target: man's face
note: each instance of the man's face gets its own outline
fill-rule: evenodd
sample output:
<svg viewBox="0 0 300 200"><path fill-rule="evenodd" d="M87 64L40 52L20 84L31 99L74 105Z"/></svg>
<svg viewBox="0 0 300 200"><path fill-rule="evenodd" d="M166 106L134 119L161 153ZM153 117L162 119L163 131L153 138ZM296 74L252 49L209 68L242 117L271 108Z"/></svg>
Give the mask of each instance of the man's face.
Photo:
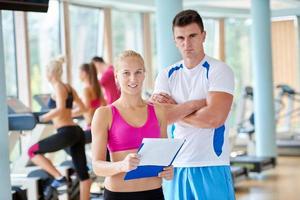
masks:
<svg viewBox="0 0 300 200"><path fill-rule="evenodd" d="M184 60L185 59L191 59L199 57L199 55L204 54L203 45L203 44L205 40L206 32L204 31L202 32L200 28L196 23L194 23L181 27L175 26L174 29L174 38L176 46L179 50Z"/></svg>

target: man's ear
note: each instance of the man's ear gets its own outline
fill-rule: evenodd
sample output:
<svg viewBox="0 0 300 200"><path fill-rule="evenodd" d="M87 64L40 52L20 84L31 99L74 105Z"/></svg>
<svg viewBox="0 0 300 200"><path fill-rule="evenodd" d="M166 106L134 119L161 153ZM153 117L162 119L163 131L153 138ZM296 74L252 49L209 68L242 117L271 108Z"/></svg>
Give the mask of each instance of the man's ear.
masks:
<svg viewBox="0 0 300 200"><path fill-rule="evenodd" d="M173 38L175 46L178 48L177 42L176 41L174 36L173 34Z"/></svg>
<svg viewBox="0 0 300 200"><path fill-rule="evenodd" d="M205 42L206 38L206 31L203 31L203 35L204 33L203 38L203 42Z"/></svg>

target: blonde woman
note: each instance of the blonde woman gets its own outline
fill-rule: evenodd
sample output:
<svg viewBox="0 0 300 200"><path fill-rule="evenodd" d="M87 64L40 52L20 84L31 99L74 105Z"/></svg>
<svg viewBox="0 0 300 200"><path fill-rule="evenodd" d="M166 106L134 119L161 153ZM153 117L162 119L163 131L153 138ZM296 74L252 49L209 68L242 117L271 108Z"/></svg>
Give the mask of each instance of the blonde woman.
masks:
<svg viewBox="0 0 300 200"><path fill-rule="evenodd" d="M121 90L121 97L109 106L98 108L95 113L92 123L92 139L93 169L97 175L106 177L104 185L105 185L104 198L106 200L128 199L133 200L148 200L146 199L161 200L164 198L161 186L163 177L168 180L173 178L173 167L168 167L156 177L144 178L124 181L124 177L125 173L138 167L139 161L137 151L141 143L143 138L154 138L167 137L166 130L166 123L163 110L157 105L150 104L143 100L141 96L143 82L145 78L145 70L143 58L136 52L129 50L120 54L116 61L115 75ZM110 153L111 162L106 161L106 152L107 146Z"/></svg>
<svg viewBox="0 0 300 200"><path fill-rule="evenodd" d="M50 111L40 117L40 121L43 122L52 121L57 133L46 138L31 146L28 151L28 154L32 162L39 166L55 178L54 179L49 190L52 188L56 189L62 186L66 185L67 181L51 162L51 161L44 156L45 153L54 152L62 149L69 148L73 163L80 181L80 200L88 200L89 198L90 188L91 182L89 177L84 146L84 134L82 129L78 125L73 122L72 116L86 110L85 109L84 105L73 88L69 85L62 82L61 77L63 72L62 69L63 59L58 59L56 60L52 60L47 66L47 78L54 90L48 103ZM76 110L72 109L74 102L76 105Z"/></svg>

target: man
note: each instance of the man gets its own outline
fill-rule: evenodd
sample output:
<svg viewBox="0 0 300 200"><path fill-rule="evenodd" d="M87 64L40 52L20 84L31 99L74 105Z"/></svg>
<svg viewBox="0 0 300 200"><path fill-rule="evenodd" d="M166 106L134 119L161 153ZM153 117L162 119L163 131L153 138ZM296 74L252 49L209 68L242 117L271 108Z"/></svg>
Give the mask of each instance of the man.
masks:
<svg viewBox="0 0 300 200"><path fill-rule="evenodd" d="M167 200L188 200L192 199L211 200L228 200L235 199L229 163L229 152L227 120L233 99L234 87L234 78L232 70L225 64L208 56L204 52L203 45L206 35L200 15L195 10L186 10L177 14L173 21L173 34L176 46L179 50L183 59L171 66L161 71L156 80L154 93L151 100L166 105L167 116L169 123L175 122L175 129L173 133L175 138L185 138L186 141L180 152L174 162L174 179L164 183L164 192Z"/></svg>
<svg viewBox="0 0 300 200"><path fill-rule="evenodd" d="M95 56L92 60L92 62L95 66L97 70L98 78L100 84L104 89L104 91L103 91L105 95L107 103L110 104L112 103L120 97L120 91L116 84L114 73L114 69L112 65L106 64L102 57L99 57Z"/></svg>

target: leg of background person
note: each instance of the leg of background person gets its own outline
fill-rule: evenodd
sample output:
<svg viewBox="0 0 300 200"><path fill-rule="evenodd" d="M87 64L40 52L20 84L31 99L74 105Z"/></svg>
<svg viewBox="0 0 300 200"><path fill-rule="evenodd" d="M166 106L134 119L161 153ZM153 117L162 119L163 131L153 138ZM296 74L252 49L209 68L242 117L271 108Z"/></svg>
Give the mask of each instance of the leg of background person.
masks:
<svg viewBox="0 0 300 200"><path fill-rule="evenodd" d="M80 181L80 200L89 200L90 192L90 188L92 183L91 179L86 179L88 180Z"/></svg>
<svg viewBox="0 0 300 200"><path fill-rule="evenodd" d="M33 163L39 166L46 171L55 178L58 178L62 176L62 175L53 165L51 161L44 156L42 155L35 155L31 160Z"/></svg>
<svg viewBox="0 0 300 200"><path fill-rule="evenodd" d="M79 136L78 139L77 143L76 143L70 147L70 151L73 163L80 180L80 200L89 200L90 192L91 181L89 177L87 163L85 152L85 143L84 134L83 130L79 127L78 126L75 134Z"/></svg>

